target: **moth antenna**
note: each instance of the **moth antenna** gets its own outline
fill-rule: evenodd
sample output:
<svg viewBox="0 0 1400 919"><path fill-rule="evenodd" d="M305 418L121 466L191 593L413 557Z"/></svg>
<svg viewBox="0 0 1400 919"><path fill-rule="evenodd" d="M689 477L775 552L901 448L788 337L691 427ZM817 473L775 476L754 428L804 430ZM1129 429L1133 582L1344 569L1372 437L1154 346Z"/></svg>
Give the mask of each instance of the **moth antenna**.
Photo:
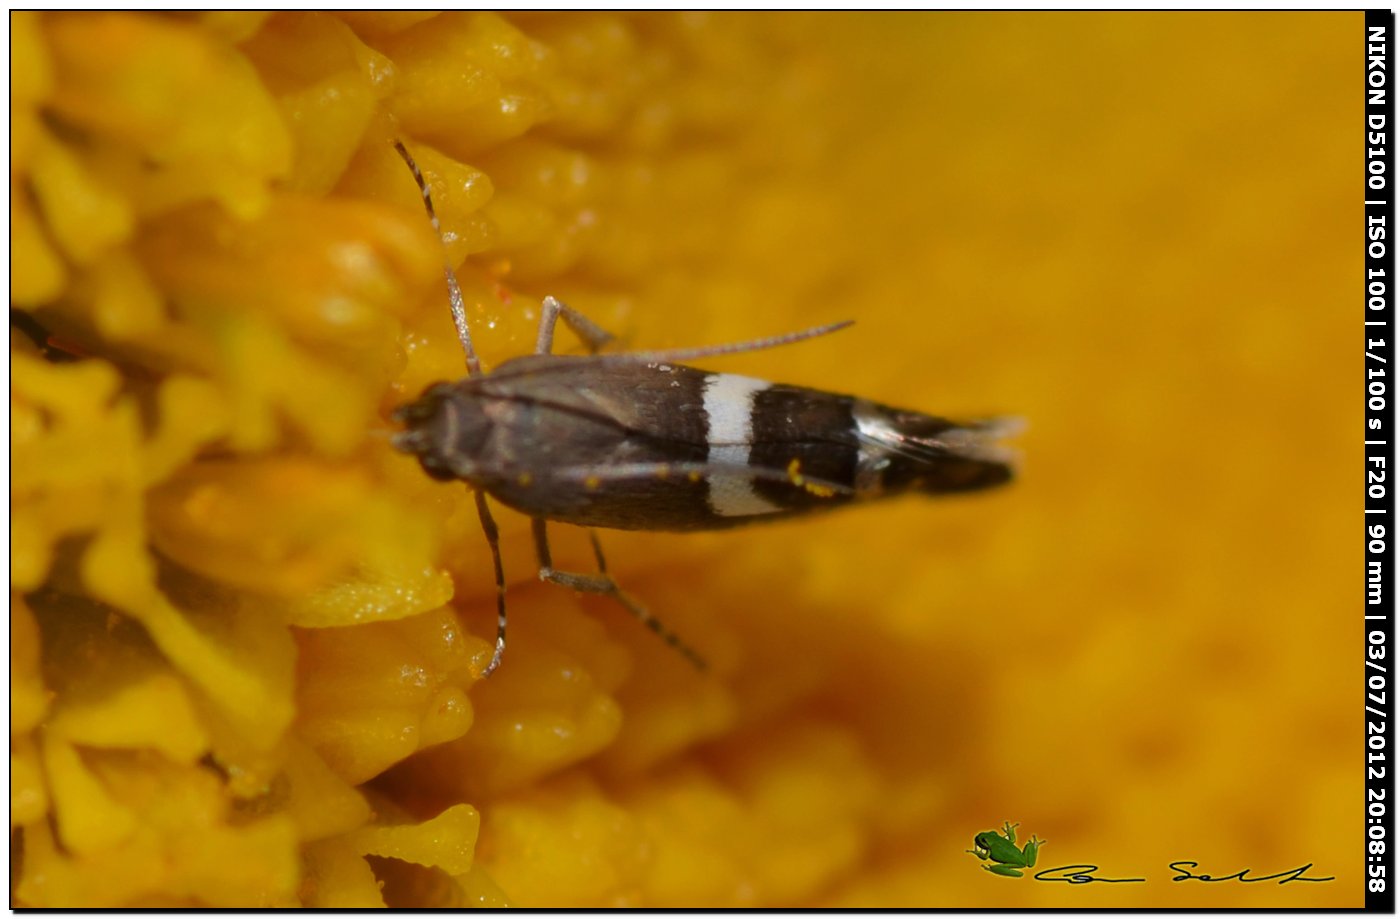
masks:
<svg viewBox="0 0 1400 919"><path fill-rule="evenodd" d="M443 250L444 258L444 274L448 285L451 313L457 332L465 353L469 377L477 377L483 374L473 346L467 321L463 295L453 269L446 256L447 250L440 222L436 214L428 185L417 163L401 141L396 138L393 143L396 150L410 168L420 190L426 211Z"/></svg>
<svg viewBox="0 0 1400 919"><path fill-rule="evenodd" d="M484 492L479 488L473 491L481 524L492 554L497 594L497 633L495 647L491 660L481 675L482 680L489 677L499 666L503 658L507 623L505 579L499 546L499 535L497 527L486 503Z"/></svg>
<svg viewBox="0 0 1400 919"><path fill-rule="evenodd" d="M648 362L669 361L680 362L712 356L734 354L768 349L795 343L840 331L854 324L854 320L845 320L838 322L814 327L794 332L743 342L657 351L630 352L603 356L596 359L611 362L630 362L641 361Z"/></svg>

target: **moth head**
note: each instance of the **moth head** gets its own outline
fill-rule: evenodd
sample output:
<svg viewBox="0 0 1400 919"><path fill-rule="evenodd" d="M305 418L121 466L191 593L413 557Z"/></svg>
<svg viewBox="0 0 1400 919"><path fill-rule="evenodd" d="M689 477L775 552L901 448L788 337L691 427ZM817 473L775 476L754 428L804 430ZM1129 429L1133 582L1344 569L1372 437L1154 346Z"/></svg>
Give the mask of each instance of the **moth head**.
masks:
<svg viewBox="0 0 1400 919"><path fill-rule="evenodd" d="M474 454L477 447L483 440L485 419L472 403L462 398L453 384L437 383L427 388L417 399L398 408L391 414L394 420L404 425L405 430L392 436L392 445L402 452L416 456L428 476L441 481L470 478L475 468Z"/></svg>

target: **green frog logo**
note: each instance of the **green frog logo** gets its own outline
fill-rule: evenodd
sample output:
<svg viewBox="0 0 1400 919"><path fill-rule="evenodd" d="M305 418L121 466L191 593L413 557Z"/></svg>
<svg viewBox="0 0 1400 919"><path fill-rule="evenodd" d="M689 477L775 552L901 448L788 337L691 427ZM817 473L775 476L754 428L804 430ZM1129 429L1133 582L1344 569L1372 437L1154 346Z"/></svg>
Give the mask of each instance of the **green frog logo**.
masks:
<svg viewBox="0 0 1400 919"><path fill-rule="evenodd" d="M1023 877L1023 869L1032 867L1036 864L1038 849L1046 843L1033 837L1021 849L1017 849L1015 829L1019 824L1005 822L1002 833L987 831L976 834L973 848L966 851L977 856L981 860L991 862L982 866L985 870L1006 877Z"/></svg>

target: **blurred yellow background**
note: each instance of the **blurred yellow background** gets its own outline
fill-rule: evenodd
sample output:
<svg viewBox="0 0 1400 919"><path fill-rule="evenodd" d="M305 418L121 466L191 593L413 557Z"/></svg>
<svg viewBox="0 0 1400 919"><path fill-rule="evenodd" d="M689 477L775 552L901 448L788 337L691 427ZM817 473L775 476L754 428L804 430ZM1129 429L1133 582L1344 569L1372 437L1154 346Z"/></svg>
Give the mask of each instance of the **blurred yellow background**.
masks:
<svg viewBox="0 0 1400 919"><path fill-rule="evenodd" d="M1357 500L1360 406L1356 398L1361 14L670 14L403 14L13 15L12 298L87 360L49 366L12 335L12 817L23 852L12 882L21 905L592 905L1358 907L1362 896ZM500 512L513 629L501 672L478 683L495 621L489 559L465 488L433 483L386 446L387 410L462 369L437 268L440 253L388 140L400 136L428 171L487 365L530 349L540 296L559 295L639 349L741 340L852 317L853 329L799 346L705 362L708 367L836 390L952 417L1010 413L1027 419L1020 480L1006 490L954 500L903 499L806 520L701 536L601 533L616 577L714 664L701 676L610 604L537 583L525 520ZM992 876L965 849L1007 819L1048 842L1036 868L1088 863L1147 883L1074 886ZM1177 859L1216 875L1310 869L1332 883L1172 883ZM587 570L587 541L556 528L560 567Z"/></svg>

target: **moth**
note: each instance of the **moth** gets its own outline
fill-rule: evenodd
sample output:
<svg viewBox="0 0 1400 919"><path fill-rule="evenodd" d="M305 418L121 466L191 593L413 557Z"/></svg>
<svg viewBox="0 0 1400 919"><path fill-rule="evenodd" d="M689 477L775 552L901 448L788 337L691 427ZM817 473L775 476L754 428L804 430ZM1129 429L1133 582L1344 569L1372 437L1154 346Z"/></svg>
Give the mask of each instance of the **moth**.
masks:
<svg viewBox="0 0 1400 919"><path fill-rule="evenodd" d="M999 443L1017 424L1007 419L957 422L868 400L691 367L682 361L771 348L828 334L852 324L843 322L745 343L652 352L600 353L613 336L553 297L544 298L535 351L484 373L472 345L462 294L450 265L444 265L451 311L466 357L468 376L455 382L438 382L393 414L405 429L392 437L395 448L416 457L427 474L442 481L461 480L473 486L476 506L494 562L498 619L495 649L484 676L496 670L504 654L507 617L498 532L485 499L486 494L531 518L540 579L582 592L610 596L702 670L704 661L611 578L594 528L663 531L709 530L784 518L910 492L937 494L972 491L1001 485L1013 478L1012 454ZM548 521L588 527L599 571L588 575L554 568L547 535ZM555 327L561 317L584 344L588 355L552 354ZM415 176L433 228L442 236L428 186L410 152L397 140L394 145Z"/></svg>

